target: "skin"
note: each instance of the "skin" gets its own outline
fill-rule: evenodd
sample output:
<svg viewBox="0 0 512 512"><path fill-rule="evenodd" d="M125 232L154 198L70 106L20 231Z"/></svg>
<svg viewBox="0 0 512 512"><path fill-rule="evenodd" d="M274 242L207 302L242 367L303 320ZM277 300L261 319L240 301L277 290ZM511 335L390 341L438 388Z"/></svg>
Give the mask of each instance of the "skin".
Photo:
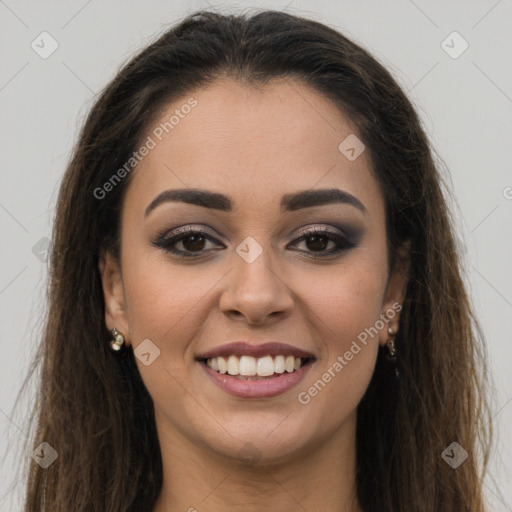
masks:
<svg viewBox="0 0 512 512"><path fill-rule="evenodd" d="M135 350L144 339L151 339L161 353L148 367L137 360L139 371L153 401L164 470L163 489L153 511L224 510L262 511L361 511L355 495L355 467L356 409L368 386L374 370L379 345L389 340L388 327L398 330L399 312L362 349L306 406L296 399L299 392L308 390L351 346L356 337L404 299L408 258L403 248L394 269L388 274L384 200L365 151L351 162L337 149L341 141L356 131L348 119L327 99L298 82L275 80L259 90L225 79L169 104L155 125L165 121L192 95L199 104L137 165L122 206L121 267L108 252L99 261L105 297L105 318L108 329L118 328ZM312 352L317 359L301 383L286 392L273 398L249 399L233 397L216 386L195 359L197 354L234 340L281 341ZM196 260L181 258L151 245L161 231L194 224L212 234L219 242L206 242ZM236 210L224 212L178 202L161 204L145 218L144 209L161 191L179 188L199 188L231 196ZM330 204L281 213L279 203L284 194L319 188L339 188L357 197L365 206L366 214L349 204ZM337 247L333 241L324 249L306 240L296 242L298 229L315 226L337 231L337 227L352 226L361 233L356 246L333 257L312 259ZM235 250L248 235L256 239L264 251L253 263L247 263ZM176 243L179 249L198 250L190 239ZM250 449L257 461L242 461L240 457Z"/></svg>

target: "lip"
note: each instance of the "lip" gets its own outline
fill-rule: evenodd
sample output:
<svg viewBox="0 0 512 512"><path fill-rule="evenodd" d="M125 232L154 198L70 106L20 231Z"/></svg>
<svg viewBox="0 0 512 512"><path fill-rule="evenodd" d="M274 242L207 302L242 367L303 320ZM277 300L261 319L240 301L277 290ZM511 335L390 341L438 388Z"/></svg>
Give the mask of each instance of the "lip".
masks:
<svg viewBox="0 0 512 512"><path fill-rule="evenodd" d="M228 357L232 355L240 357L244 355L251 356L257 358L267 356L275 356L280 355L287 356L291 355L295 357L308 358L316 357L310 352L298 348L291 345L271 341L264 343L253 344L243 341L236 341L214 348L197 356L195 360L208 359L218 357Z"/></svg>
<svg viewBox="0 0 512 512"><path fill-rule="evenodd" d="M263 380L245 380L236 378L228 374L222 374L213 370L202 362L198 362L211 380L218 386L226 392L237 397L249 399L268 398L282 394L294 387L301 382L315 361L313 360L305 364L298 370L291 373L273 374L276 376Z"/></svg>

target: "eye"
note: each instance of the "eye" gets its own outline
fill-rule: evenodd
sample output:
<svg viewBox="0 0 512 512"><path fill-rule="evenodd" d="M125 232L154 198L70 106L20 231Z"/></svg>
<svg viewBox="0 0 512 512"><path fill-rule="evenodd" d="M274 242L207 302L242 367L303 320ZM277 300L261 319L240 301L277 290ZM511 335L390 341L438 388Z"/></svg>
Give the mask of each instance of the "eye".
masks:
<svg viewBox="0 0 512 512"><path fill-rule="evenodd" d="M302 242L305 244L308 250L299 252L306 252L313 253L313 255L307 257L319 258L332 256L348 250L354 247L356 244L347 238L339 231L333 231L323 228L314 227L314 228L301 231L299 238L291 245L296 245ZM333 250L325 251L330 242L334 245Z"/></svg>
<svg viewBox="0 0 512 512"><path fill-rule="evenodd" d="M217 239L205 231L200 229L189 226L185 226L174 230L170 232L165 232L156 239L151 245L161 248L165 251L181 257L186 257L193 258L205 252L203 250L208 242L217 242ZM178 244L182 244L183 249L177 248Z"/></svg>

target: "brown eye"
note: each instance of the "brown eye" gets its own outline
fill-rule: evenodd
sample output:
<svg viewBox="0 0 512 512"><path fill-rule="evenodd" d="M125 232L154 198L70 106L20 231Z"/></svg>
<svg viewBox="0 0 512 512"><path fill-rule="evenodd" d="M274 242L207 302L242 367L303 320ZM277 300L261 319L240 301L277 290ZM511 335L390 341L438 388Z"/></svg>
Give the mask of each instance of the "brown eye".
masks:
<svg viewBox="0 0 512 512"><path fill-rule="evenodd" d="M161 248L165 251L179 256L193 258L199 255L205 254L209 251L204 249L208 242L218 242L215 238L200 229L190 227L186 227L167 232L160 236L151 245ZM184 249L175 247L180 243Z"/></svg>
<svg viewBox="0 0 512 512"><path fill-rule="evenodd" d="M323 251L327 247L329 240L326 236L313 235L305 238L304 240L308 248L316 252L319 251Z"/></svg>
<svg viewBox="0 0 512 512"><path fill-rule="evenodd" d="M200 251L204 248L206 240L204 236L200 235L191 235L181 239L181 241L186 250L194 252L196 251Z"/></svg>
<svg viewBox="0 0 512 512"><path fill-rule="evenodd" d="M356 244L348 239L340 233L318 228L313 228L313 229L302 232L300 237L295 241L293 245L297 245L297 243L303 242L307 250L302 252L318 253L318 256L314 255L314 258L328 257L345 251L355 246ZM329 251L325 251L329 244L329 241L333 243L335 248Z"/></svg>

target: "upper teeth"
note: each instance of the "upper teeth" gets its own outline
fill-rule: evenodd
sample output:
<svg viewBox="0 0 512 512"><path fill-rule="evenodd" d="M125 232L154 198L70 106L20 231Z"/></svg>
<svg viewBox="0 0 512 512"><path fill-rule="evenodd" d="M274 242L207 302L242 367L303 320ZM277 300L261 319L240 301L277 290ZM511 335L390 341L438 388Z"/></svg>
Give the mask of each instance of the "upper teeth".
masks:
<svg viewBox="0 0 512 512"><path fill-rule="evenodd" d="M227 360L223 357L216 357L207 360L207 364L212 370L217 371L223 374L227 373L233 376L239 375L246 376L259 376L263 377L273 375L274 373L293 372L301 367L302 362L300 357L278 355L273 358L269 355L264 357L257 358L245 355L240 357L231 354Z"/></svg>

